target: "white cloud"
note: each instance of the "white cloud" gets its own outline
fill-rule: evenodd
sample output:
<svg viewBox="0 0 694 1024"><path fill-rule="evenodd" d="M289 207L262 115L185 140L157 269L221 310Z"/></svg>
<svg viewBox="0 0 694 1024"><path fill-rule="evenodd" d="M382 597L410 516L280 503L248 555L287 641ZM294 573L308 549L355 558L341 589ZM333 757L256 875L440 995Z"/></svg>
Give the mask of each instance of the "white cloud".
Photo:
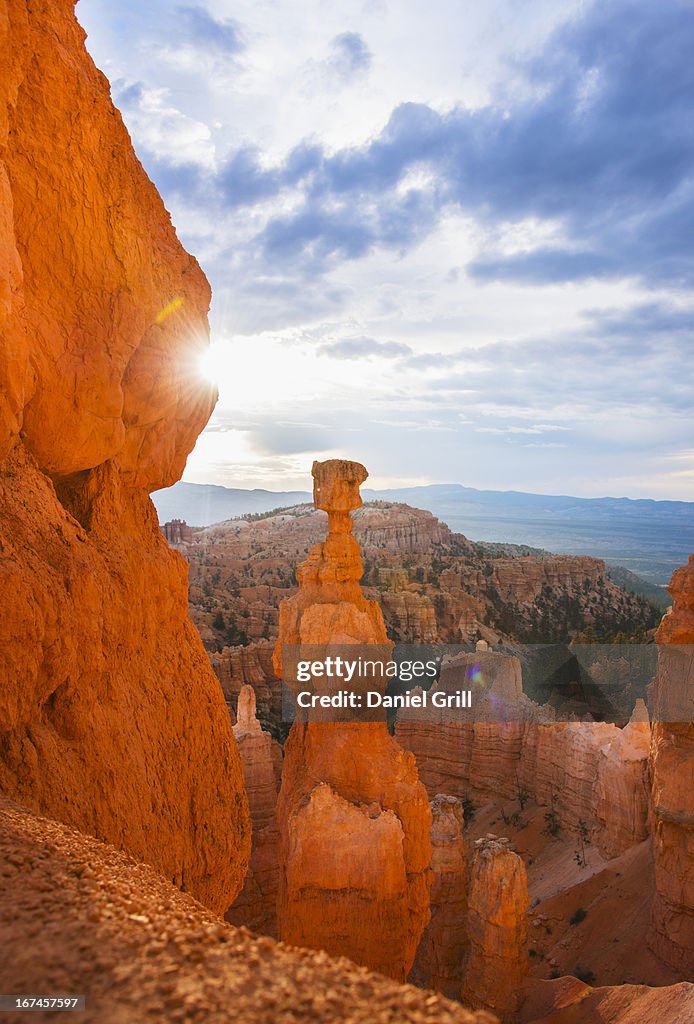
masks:
<svg viewBox="0 0 694 1024"><path fill-rule="evenodd" d="M606 493L614 483L634 494L648 493L694 498L691 452L687 447L687 362L677 368L677 349L663 339L658 349L635 358L609 353L635 344L628 334L604 344L605 356L586 354L591 337L600 335L600 309L621 316L644 302L688 305L674 286L647 289L633 277L537 285L471 278L465 268L483 250L505 257L566 243L566 228L559 217L522 216L497 221L445 206L426 231L399 247L377 244L358 258L336 258L312 272L290 258L269 264L255 242L269 218L298 213L310 184L269 193L233 211L216 199L214 175L231 155L247 147L257 150L259 172L271 172L302 142L319 144L324 155L360 145L378 135L400 102L420 102L439 112L458 107L479 111L491 102L511 108L520 97L540 96L548 84L522 73L522 57L537 52L553 27L588 8L581 0L489 0L483 4L460 4L458 0L326 4L321 0L196 0L192 5L227 26L227 53L201 44L208 22L201 20L194 39L174 0L114 4L109 0L79 0L78 16L89 32L88 47L113 82L135 87L123 111L136 146L158 175L163 163L180 168L192 163L203 170L204 204L183 187L164 194L184 242L199 257L213 284L213 364L221 383L219 414L189 460L187 476L238 485L305 486L309 457L279 449L267 421L279 419L294 431L292 442L363 458L379 479L395 483L457 479L474 485L589 494ZM414 163L396 185L397 199L436 192L436 169ZM596 74L584 79L579 100L588 108L601 87ZM331 194L325 208L334 213L340 202Z"/></svg>
<svg viewBox="0 0 694 1024"><path fill-rule="evenodd" d="M136 146L142 148L173 165L192 163L211 170L215 167L215 149L211 129L204 121L192 119L171 103L170 90L165 87L142 87L138 92L137 100L128 107L127 122Z"/></svg>

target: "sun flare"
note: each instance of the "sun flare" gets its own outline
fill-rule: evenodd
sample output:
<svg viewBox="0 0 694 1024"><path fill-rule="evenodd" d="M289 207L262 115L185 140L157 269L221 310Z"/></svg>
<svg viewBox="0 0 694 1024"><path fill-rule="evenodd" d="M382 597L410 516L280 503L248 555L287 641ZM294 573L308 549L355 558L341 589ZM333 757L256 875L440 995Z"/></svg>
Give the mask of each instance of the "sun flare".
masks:
<svg viewBox="0 0 694 1024"><path fill-rule="evenodd" d="M200 376L209 383L218 385L222 370L220 363L220 354L218 350L214 345L210 345L198 358L197 363L197 370Z"/></svg>

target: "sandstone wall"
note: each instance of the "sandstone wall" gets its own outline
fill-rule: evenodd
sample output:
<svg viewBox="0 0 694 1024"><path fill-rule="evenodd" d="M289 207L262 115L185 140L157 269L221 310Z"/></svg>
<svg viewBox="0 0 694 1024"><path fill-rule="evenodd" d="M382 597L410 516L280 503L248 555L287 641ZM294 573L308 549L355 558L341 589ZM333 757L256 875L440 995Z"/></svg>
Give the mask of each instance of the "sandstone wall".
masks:
<svg viewBox="0 0 694 1024"><path fill-rule="evenodd" d="M355 531L365 556L369 558L376 557L383 549L405 555L416 554L430 554L433 545L451 545L453 537L449 528L431 513L424 510L410 508L403 504L383 503L383 508L377 503L365 514L359 511L355 516ZM469 552L473 550L471 542L459 537L461 547Z"/></svg>
<svg viewBox="0 0 694 1024"><path fill-rule="evenodd" d="M656 637L659 647L658 669L653 692L655 719L651 750L652 784L652 805L654 820L653 845L655 860L656 894L653 907L651 946L660 958L689 977L694 977L694 723L694 558L691 554L687 565L674 573L668 589L673 598L673 609L663 619Z"/></svg>
<svg viewBox="0 0 694 1024"><path fill-rule="evenodd" d="M467 924L470 946L464 969L462 1000L466 1006L491 1010L506 1024L515 1021L522 999L522 985L528 969L527 950L527 915L528 901L526 871L522 859L508 847L508 840L490 836L476 841L471 864Z"/></svg>
<svg viewBox="0 0 694 1024"><path fill-rule="evenodd" d="M380 596L380 602L384 615L390 624L391 635L395 638L416 638L416 642L424 644L435 643L439 637L434 607L428 596L410 592L393 593L384 591Z"/></svg>
<svg viewBox="0 0 694 1024"><path fill-rule="evenodd" d="M494 561L492 579L503 599L515 602L532 603L545 587L563 591L572 588L577 579L589 582L591 589L595 589L605 577L605 563L599 558L553 555L545 558L539 558L528 556L516 558L499 558Z"/></svg>
<svg viewBox="0 0 694 1024"><path fill-rule="evenodd" d="M240 753L252 824L252 852L243 889L225 915L227 921L233 924L246 926L255 932L276 937L276 910L278 886L278 852L279 834L276 821L276 807L282 768L282 749L261 726L256 715L256 697L251 685L243 685L238 699L237 722L233 729Z"/></svg>
<svg viewBox="0 0 694 1024"><path fill-rule="evenodd" d="M213 406L215 393L196 376L196 359L207 343L208 285L198 265L178 242L169 216L133 152L127 132L110 99L108 83L89 59L71 0L0 0L0 367L0 786L8 795L131 851L218 911L225 908L242 884L250 838L240 762L223 698L187 612L186 564L162 537L148 492L175 482Z"/></svg>
<svg viewBox="0 0 694 1024"><path fill-rule="evenodd" d="M466 919L467 913L468 869L466 843L464 837L464 814L462 805L457 798L439 794L431 801L432 811L431 841L432 851L431 865L432 879L430 896L431 919L420 941L410 979L419 986L436 990L451 998L459 998L463 974L463 965L468 949Z"/></svg>
<svg viewBox="0 0 694 1024"><path fill-rule="evenodd" d="M554 809L560 826L576 832L584 821L604 856L615 857L648 836L648 758L650 727L645 706L640 701L631 722L623 729L605 722L557 721L552 707L536 705L522 693L521 665L518 658L493 651L461 655L444 663L440 678L430 692L428 707L399 710L394 734L400 743L415 754L420 777L431 797L441 792L461 798L477 793L483 798L517 799L522 792L527 799ZM464 687L473 687L474 713L431 707L431 696L434 692L453 693ZM477 684L469 678L468 672L477 672Z"/></svg>

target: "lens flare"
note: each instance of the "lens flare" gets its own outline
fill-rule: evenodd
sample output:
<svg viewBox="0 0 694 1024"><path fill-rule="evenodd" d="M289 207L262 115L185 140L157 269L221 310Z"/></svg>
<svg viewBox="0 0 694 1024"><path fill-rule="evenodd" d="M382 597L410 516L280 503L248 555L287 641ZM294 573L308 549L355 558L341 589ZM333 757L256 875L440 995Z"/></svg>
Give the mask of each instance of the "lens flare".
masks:
<svg viewBox="0 0 694 1024"><path fill-rule="evenodd" d="M481 669L481 665L479 664L474 664L468 667L465 674L467 681L474 686L477 686L483 688L487 686Z"/></svg>
<svg viewBox="0 0 694 1024"><path fill-rule="evenodd" d="M163 307L155 317L155 323L160 324L184 304L185 298L179 295L173 299Z"/></svg>

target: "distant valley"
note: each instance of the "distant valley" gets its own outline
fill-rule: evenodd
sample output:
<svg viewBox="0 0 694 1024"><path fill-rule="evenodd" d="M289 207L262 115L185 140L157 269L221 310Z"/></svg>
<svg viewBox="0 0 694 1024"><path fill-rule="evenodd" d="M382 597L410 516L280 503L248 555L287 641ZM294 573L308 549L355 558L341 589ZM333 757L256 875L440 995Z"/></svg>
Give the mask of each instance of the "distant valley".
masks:
<svg viewBox="0 0 694 1024"><path fill-rule="evenodd" d="M628 579L620 586L597 558L555 555L525 546L475 542L453 532L430 512L389 502L367 502L354 513L354 534L361 548L365 596L378 602L390 639L399 644L470 644L481 638L493 644L553 645L558 651L571 641L579 644L647 642L662 613L634 592ZM271 659L278 633L279 604L296 592L296 570L312 546L325 538L326 515L306 503L275 513L258 513L203 528L166 524L163 532L189 562L189 604L191 617L200 634L230 705L235 708L242 682L254 686L261 722L277 736L281 736L281 700ZM629 688L620 713L628 720L636 697ZM608 713L602 703L590 707L597 713ZM616 691L612 694L609 714L614 714Z"/></svg>
<svg viewBox="0 0 694 1024"><path fill-rule="evenodd" d="M456 484L379 490L363 489L364 499L399 502L430 511L455 531L473 540L525 544L561 554L590 555L604 559L608 564L621 566L658 587L665 587L675 569L684 564L694 549L694 503L605 497L592 499L508 491L482 491ZM288 491L250 490L182 482L152 495L161 523L178 517L193 526L206 526L243 515L261 513L310 501L309 491Z"/></svg>

